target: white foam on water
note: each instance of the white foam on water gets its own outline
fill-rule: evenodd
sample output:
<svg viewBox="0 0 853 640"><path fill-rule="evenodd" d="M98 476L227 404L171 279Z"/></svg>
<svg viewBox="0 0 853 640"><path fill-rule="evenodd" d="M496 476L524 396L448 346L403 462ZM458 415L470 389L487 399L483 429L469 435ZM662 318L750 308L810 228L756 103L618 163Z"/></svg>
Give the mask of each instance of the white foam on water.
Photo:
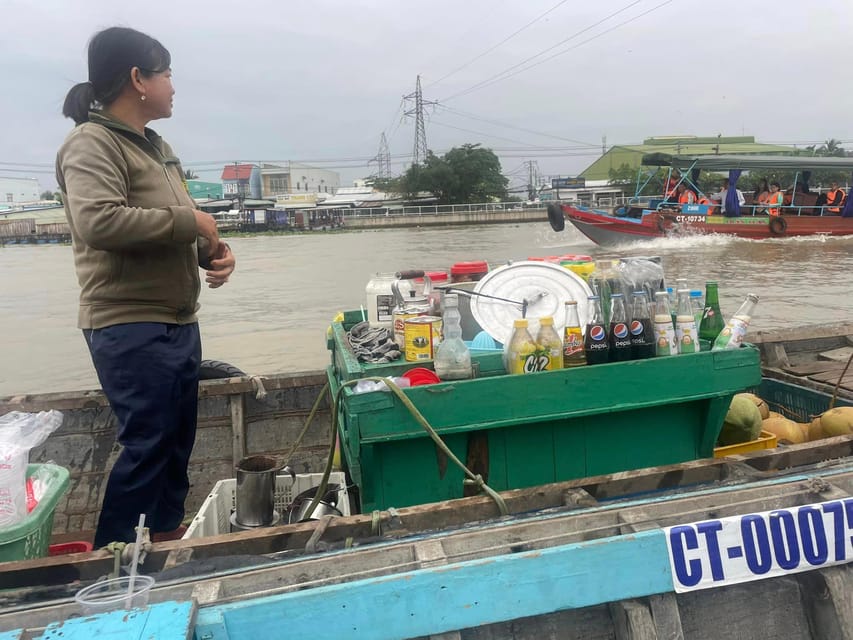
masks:
<svg viewBox="0 0 853 640"><path fill-rule="evenodd" d="M685 234L681 234L644 240L626 242L607 248L616 251L621 251L634 249L641 247L645 250L653 249L657 250L692 249L710 247L719 247L746 241L734 236L719 234Z"/></svg>

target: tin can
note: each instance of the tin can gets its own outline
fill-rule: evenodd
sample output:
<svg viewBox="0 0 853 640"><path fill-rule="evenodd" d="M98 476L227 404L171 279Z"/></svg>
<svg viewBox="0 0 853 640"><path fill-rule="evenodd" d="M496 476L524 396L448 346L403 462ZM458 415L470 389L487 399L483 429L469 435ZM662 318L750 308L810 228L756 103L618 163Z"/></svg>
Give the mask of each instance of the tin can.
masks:
<svg viewBox="0 0 853 640"><path fill-rule="evenodd" d="M435 316L419 316L405 320L405 361L414 362L432 360L436 349L441 340L442 318Z"/></svg>
<svg viewBox="0 0 853 640"><path fill-rule="evenodd" d="M402 349L405 345L405 325L406 321L416 317L426 316L429 315L430 308L424 299L423 303L414 304L396 307L393 312L393 328L394 340Z"/></svg>

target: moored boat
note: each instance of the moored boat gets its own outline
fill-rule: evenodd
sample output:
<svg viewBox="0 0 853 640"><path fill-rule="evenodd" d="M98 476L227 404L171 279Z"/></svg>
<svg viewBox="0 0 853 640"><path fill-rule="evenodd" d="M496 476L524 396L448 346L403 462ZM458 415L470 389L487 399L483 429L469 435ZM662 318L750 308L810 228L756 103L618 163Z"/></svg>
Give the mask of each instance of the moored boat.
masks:
<svg viewBox="0 0 853 640"><path fill-rule="evenodd" d="M476 496L356 515L153 545L144 569L158 579L150 602L196 599L200 607L192 630L196 638L281 637L310 632L320 612L331 612L321 631L326 637L401 638L447 633L462 638L605 637L718 637L718 619L730 619L727 633L733 637L836 637L853 624L848 607L852 570L836 556L822 561L765 574L755 570L696 592L677 582L670 528L760 521L771 527L770 510L778 517L809 518L814 508L845 509L853 488L851 436L719 459L710 458L564 481L501 492L509 514L504 517L490 497ZM259 388L246 378L203 383L200 402L205 434L202 464L193 467L196 483L207 464L226 471L244 451L287 450L325 380L320 374L265 378L266 399L257 399ZM0 629L39 628L78 612L70 594L112 569L112 554L100 552L0 564L0 582L6 589ZM102 452L71 449L69 437L94 418L100 437L111 438L109 412L95 391L77 398L33 396L8 400L0 409L64 408L66 415L80 414L46 451L72 459L54 458L72 468L80 458L96 463L74 471L81 484L87 474L105 473L110 461ZM786 353L791 366L805 365L808 353L832 353L848 327L759 336L763 355ZM318 470L327 444L330 413L325 408L300 457L304 469ZM812 412L825 409L830 394L776 380L762 382L779 386ZM710 577L717 558L707 547L689 547L685 559L702 564ZM736 574L733 558L720 558L727 576ZM851 403L853 394L841 387L837 403ZM797 529L809 544L818 540ZM796 550L805 559L805 541ZM72 492L69 503L82 499Z"/></svg>
<svg viewBox="0 0 853 640"><path fill-rule="evenodd" d="M642 186L638 180L638 193L627 203L609 210L573 205L552 203L548 209L549 221L555 230L562 231L566 220L592 241L602 245L614 245L676 235L705 234L718 234L753 240L799 236L843 236L853 234L853 206L849 199L843 208L817 204L818 195L806 192L809 186L799 174L819 170L836 170L853 171L853 159L793 156L788 157L734 156L672 156L654 154L643 157L643 166L668 167L670 177L678 173L673 184L685 183L697 193L701 193L695 183L700 171L728 171L730 184L736 189L737 180L742 171L794 171L795 175L793 186L786 192L778 215L768 215L768 205L747 200L744 205L731 206L727 215L721 215L722 203L708 200L704 203L680 204L671 199L641 197Z"/></svg>

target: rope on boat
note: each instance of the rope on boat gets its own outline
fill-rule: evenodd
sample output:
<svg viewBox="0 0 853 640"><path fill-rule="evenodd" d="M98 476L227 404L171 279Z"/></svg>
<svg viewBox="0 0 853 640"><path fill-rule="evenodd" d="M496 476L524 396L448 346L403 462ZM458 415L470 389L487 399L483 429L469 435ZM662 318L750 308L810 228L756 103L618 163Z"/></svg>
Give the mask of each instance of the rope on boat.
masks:
<svg viewBox="0 0 853 640"><path fill-rule="evenodd" d="M853 354L852 352L836 384L828 407L830 410L834 408L840 386L853 359Z"/></svg>
<svg viewBox="0 0 853 640"><path fill-rule="evenodd" d="M265 388L261 377L257 375L252 375L254 376L250 376L250 380L256 392L255 396L256 400L261 401L265 400L267 396L267 392Z"/></svg>
<svg viewBox="0 0 853 640"><path fill-rule="evenodd" d="M379 377L368 377L361 379L384 383L409 411L416 421L428 434L435 443L463 472L467 477L464 483L476 485L483 492L493 499L502 515L508 515L509 511L504 500L498 493L488 486L480 474L475 474L467 468L449 448L410 399L391 379ZM333 414L333 420L334 432L337 433L337 425L339 417L338 409L343 389L348 386L354 386L359 380L352 380L342 384L335 395ZM327 468L330 472L332 455L334 451L334 438L331 452ZM313 501L318 503L322 494L319 489ZM314 503L308 508L308 514L313 513Z"/></svg>
<svg viewBox="0 0 853 640"><path fill-rule="evenodd" d="M332 409L332 434L327 461L321 480L310 504L303 515L306 519L310 517L326 493L329 477L332 469L338 430L341 400L344 387L354 386L361 380L365 380L384 383L392 393L396 396L435 443L463 472L467 476L465 484L475 485L495 502L501 515L508 515L509 511L503 498L486 483L480 474L475 474L467 468L449 448L413 403L391 379L380 377L368 377L342 383L333 396ZM300 444L312 422L320 403L329 387L328 381L316 399L302 431L285 459L286 464Z"/></svg>
<svg viewBox="0 0 853 640"><path fill-rule="evenodd" d="M318 395L307 418L302 430L298 436L290 450L285 457L284 462L285 465L289 464L293 455L301 444L319 408L320 403L329 389L329 384L327 381L326 383Z"/></svg>

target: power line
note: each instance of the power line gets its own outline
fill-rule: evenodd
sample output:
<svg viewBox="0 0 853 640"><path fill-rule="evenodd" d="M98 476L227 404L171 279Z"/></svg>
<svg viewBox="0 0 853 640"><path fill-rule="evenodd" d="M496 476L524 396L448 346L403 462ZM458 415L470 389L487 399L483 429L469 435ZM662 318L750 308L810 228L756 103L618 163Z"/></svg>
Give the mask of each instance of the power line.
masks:
<svg viewBox="0 0 853 640"><path fill-rule="evenodd" d="M483 88L504 80L508 79L576 49L605 35L613 31L629 24L673 2L675 0L666 0L652 8L616 25L605 30L573 46L558 52L546 58L486 84L471 89L463 93L468 93L472 92L478 88Z"/></svg>
<svg viewBox="0 0 853 640"><path fill-rule="evenodd" d="M515 139L508 138L460 127L448 124L431 119L431 124L453 129L473 134L520 144L531 147L534 150L536 147Z"/></svg>
<svg viewBox="0 0 853 640"><path fill-rule="evenodd" d="M438 102L445 102L469 93L495 81L499 78L506 79L501 77L535 59L591 30L609 20L619 14L624 12L643 1L644 0L633 0L632 2L592 24L578 31L561 41L490 77L468 88L441 100ZM516 74L506 75L507 78Z"/></svg>
<svg viewBox="0 0 853 640"><path fill-rule="evenodd" d="M438 84L474 63L501 46L534 24L567 2L569 0L561 0L561 1L520 28L499 42L452 71L435 81L428 84L427 87Z"/></svg>
<svg viewBox="0 0 853 640"><path fill-rule="evenodd" d="M584 146L584 148L598 146L593 144L577 140L554 135L512 125L498 121L485 118L457 109L450 107L439 102L437 106L460 116L487 123L532 134L579 144Z"/></svg>

